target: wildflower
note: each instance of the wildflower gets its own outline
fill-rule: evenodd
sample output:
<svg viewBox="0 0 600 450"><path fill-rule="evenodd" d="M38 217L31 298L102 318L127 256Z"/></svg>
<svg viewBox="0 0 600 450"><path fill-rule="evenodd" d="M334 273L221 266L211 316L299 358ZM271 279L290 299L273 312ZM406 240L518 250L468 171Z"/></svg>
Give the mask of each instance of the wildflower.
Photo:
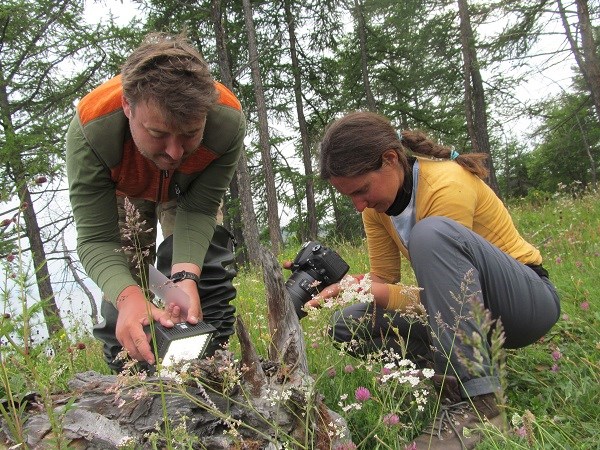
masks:
<svg viewBox="0 0 600 450"><path fill-rule="evenodd" d="M551 368L551 371L554 372L558 372L559 370L559 368L558 364L555 363Z"/></svg>
<svg viewBox="0 0 600 450"><path fill-rule="evenodd" d="M520 427L516 429L516 433L519 437L523 438L527 436L527 431L525 427L523 426Z"/></svg>
<svg viewBox="0 0 600 450"><path fill-rule="evenodd" d="M422 372L423 376L428 379L433 377L435 374L435 373L434 369L426 368L422 370Z"/></svg>
<svg viewBox="0 0 600 450"><path fill-rule="evenodd" d="M554 361L558 361L562 356L561 352L558 350L554 350L551 355Z"/></svg>
<svg viewBox="0 0 600 450"><path fill-rule="evenodd" d="M393 413L392 413L385 415L382 420L385 425L390 427L398 424L400 420L398 415Z"/></svg>
<svg viewBox="0 0 600 450"><path fill-rule="evenodd" d="M80 342L79 341L76 345L77 349L79 350L83 350L87 347L86 346L84 343Z"/></svg>
<svg viewBox="0 0 600 450"><path fill-rule="evenodd" d="M416 442L413 441L411 444L406 445L404 450L417 450L417 447Z"/></svg>
<svg viewBox="0 0 600 450"><path fill-rule="evenodd" d="M575 264L577 268L581 268L583 265L584 264L580 261L576 261Z"/></svg>
<svg viewBox="0 0 600 450"><path fill-rule="evenodd" d="M5 218L7 219L3 219L1 223L2 227L8 227L12 221L11 219Z"/></svg>
<svg viewBox="0 0 600 450"><path fill-rule="evenodd" d="M343 278L340 282L341 294L341 302L342 304L358 302L365 303L373 303L373 295L370 291L371 285L371 281L369 275L367 274L360 280L351 276Z"/></svg>
<svg viewBox="0 0 600 450"><path fill-rule="evenodd" d="M363 402L368 400L371 398L371 394L369 390L366 388L361 386L356 389L355 393L355 397L357 401Z"/></svg>
<svg viewBox="0 0 600 450"><path fill-rule="evenodd" d="M589 310L590 305L588 301L585 301L580 304L580 308L585 311Z"/></svg>
<svg viewBox="0 0 600 450"><path fill-rule="evenodd" d="M35 179L35 183L38 185L40 185L46 182L47 180L48 179L44 176L40 176Z"/></svg>
<svg viewBox="0 0 600 450"><path fill-rule="evenodd" d="M568 321L570 319L569 315L565 313L565 314L562 315L562 319L565 321Z"/></svg>
<svg viewBox="0 0 600 450"><path fill-rule="evenodd" d="M557 257L555 261L557 263L555 264L560 264L562 263L562 259L559 257Z"/></svg>
<svg viewBox="0 0 600 450"><path fill-rule="evenodd" d="M9 263L13 261L14 261L15 257L16 256L12 253L11 253L9 254L8 254L6 258Z"/></svg>
<svg viewBox="0 0 600 450"><path fill-rule="evenodd" d="M313 342L311 345L312 348L315 349L319 348L319 343L317 342Z"/></svg>
<svg viewBox="0 0 600 450"><path fill-rule="evenodd" d="M349 364L344 367L344 372L347 373L351 373L355 371L355 368L350 364Z"/></svg>
<svg viewBox="0 0 600 450"><path fill-rule="evenodd" d="M330 378L334 378L336 376L336 372L335 368L331 367L327 370L327 374Z"/></svg>

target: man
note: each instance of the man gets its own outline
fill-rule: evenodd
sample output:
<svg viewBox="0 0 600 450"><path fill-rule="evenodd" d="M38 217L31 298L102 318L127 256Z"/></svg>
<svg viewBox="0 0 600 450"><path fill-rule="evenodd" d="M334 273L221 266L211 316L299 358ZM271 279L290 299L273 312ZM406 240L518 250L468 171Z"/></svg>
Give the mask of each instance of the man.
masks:
<svg viewBox="0 0 600 450"><path fill-rule="evenodd" d="M181 320L193 324L204 318L197 284L206 253L214 232L220 203L236 169L245 133L245 119L239 102L233 94L211 76L208 66L196 49L181 35L150 34L125 62L121 74L98 87L81 100L67 134L67 168L70 197L78 235L78 254L86 272L103 291L102 313L106 322L94 330L94 335L105 342L105 355L114 370L120 365L112 362L121 344L133 359L153 364L155 359L143 327L152 319L168 327ZM190 297L186 315L178 306L168 305L163 311L147 299L147 275L146 264L154 261L157 219L161 224L163 235L173 235L172 272L179 279L178 286ZM137 224L131 224L131 215L140 214ZM121 249L128 247L128 255Z"/></svg>

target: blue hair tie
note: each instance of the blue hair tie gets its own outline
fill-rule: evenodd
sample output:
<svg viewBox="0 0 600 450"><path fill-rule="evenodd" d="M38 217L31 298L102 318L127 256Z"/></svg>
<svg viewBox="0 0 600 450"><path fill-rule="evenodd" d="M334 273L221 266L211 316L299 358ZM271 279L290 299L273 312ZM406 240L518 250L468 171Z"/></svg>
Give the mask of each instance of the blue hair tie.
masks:
<svg viewBox="0 0 600 450"><path fill-rule="evenodd" d="M459 155L458 151L452 150L450 156L450 160L455 160Z"/></svg>

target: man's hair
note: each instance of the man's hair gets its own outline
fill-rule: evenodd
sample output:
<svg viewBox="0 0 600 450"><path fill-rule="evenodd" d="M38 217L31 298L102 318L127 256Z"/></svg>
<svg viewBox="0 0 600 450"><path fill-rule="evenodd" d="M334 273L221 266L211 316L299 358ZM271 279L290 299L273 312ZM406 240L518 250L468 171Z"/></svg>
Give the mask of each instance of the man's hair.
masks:
<svg viewBox="0 0 600 450"><path fill-rule="evenodd" d="M148 101L153 102L167 115L167 119L175 123L182 123L204 117L217 101L218 92L208 66L198 51L183 34L171 35L161 33L151 33L146 36L141 44L127 59L122 68L122 76L123 94L133 110L141 102Z"/></svg>

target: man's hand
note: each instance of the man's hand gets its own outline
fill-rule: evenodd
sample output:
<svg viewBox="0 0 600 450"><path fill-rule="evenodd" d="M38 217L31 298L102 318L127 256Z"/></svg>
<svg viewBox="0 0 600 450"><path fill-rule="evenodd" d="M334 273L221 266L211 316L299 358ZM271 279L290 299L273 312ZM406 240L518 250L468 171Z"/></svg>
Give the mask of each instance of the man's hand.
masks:
<svg viewBox="0 0 600 450"><path fill-rule="evenodd" d="M143 327L150 324L150 318L168 327L175 323L167 316L171 313L179 313L175 311L168 312L161 310L146 299L141 289L137 286L128 286L119 296L116 306L118 310L118 314L115 334L117 339L128 353L131 358L140 361L146 361L151 364L154 364L155 358L153 353L149 344L150 338L144 331Z"/></svg>
<svg viewBox="0 0 600 450"><path fill-rule="evenodd" d="M181 317L175 322L180 322L187 321L188 323L195 324L202 320L203 316L201 308L201 300L199 296L198 287L195 281L190 279L184 279L175 284L189 297L189 303L186 317ZM185 271L193 273L200 276L200 268L194 264L188 263L177 263L172 266L171 273L175 273L181 271Z"/></svg>
<svg viewBox="0 0 600 450"><path fill-rule="evenodd" d="M140 361L146 361L151 364L155 364L155 356L150 345L150 335L144 332L143 327L150 324L150 318L156 322L167 328L173 327L175 323L186 321L195 325L202 317L197 288L192 280L183 280L179 287L185 291L190 297L190 302L187 317L183 315L179 306L170 303L164 310L157 307L146 299L140 287L131 285L122 292L117 303L118 315L115 333L117 339L133 359ZM182 284L186 281L191 281L192 287Z"/></svg>

